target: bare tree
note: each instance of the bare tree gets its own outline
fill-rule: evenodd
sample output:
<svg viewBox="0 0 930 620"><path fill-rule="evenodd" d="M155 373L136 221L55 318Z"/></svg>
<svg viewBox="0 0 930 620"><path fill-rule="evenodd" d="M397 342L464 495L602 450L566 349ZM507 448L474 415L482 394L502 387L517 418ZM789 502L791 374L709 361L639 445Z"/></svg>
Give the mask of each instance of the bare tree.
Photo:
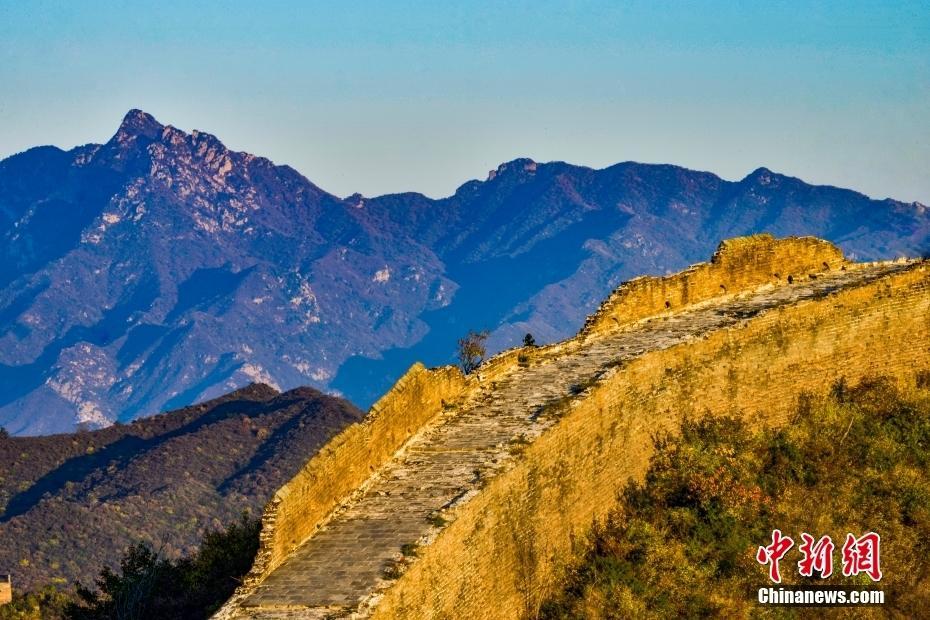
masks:
<svg viewBox="0 0 930 620"><path fill-rule="evenodd" d="M475 370L482 362L486 354L486 350L485 343L489 335L487 331L476 332L470 330L467 335L458 340L458 356L461 368L465 374L469 374Z"/></svg>

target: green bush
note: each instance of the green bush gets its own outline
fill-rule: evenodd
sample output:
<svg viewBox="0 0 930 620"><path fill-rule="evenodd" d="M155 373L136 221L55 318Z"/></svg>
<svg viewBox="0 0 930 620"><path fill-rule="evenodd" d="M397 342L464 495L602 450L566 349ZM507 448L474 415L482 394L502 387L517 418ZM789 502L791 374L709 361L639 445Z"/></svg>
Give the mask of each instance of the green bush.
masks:
<svg viewBox="0 0 930 620"><path fill-rule="evenodd" d="M11 604L0 606L0 620L58 620L64 617L65 610L71 598L67 593L63 592L52 586L48 586L36 592L20 593L15 592Z"/></svg>

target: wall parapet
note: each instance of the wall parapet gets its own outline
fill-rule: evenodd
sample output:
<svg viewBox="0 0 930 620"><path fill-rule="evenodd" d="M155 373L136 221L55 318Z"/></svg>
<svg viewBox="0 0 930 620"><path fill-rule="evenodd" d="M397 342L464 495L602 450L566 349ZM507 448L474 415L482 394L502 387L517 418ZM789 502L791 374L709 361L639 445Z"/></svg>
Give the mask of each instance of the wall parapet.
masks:
<svg viewBox="0 0 930 620"><path fill-rule="evenodd" d="M427 369L417 361L391 389L374 404L362 420L349 426L331 440L287 483L277 491L264 510L260 538L260 547L252 568L244 582L247 587L256 585L281 564L288 554L316 531L333 511L350 497L419 430L442 410L444 406L460 399L466 394L469 381L455 366Z"/></svg>
<svg viewBox="0 0 930 620"><path fill-rule="evenodd" d="M765 285L789 282L815 274L843 267L847 262L841 250L830 242L813 237L790 237L776 240L771 234L760 234L721 241L710 262L693 265L684 271L665 277L642 276L623 283L602 303L596 312L588 317L579 335L584 336L611 331L645 318L668 312L680 311L684 307L719 297L746 292Z"/></svg>

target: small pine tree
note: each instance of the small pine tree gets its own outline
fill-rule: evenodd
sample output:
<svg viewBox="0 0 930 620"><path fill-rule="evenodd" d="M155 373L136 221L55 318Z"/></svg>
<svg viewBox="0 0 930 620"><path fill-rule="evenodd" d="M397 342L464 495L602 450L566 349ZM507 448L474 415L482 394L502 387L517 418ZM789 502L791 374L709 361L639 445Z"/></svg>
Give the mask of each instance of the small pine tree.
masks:
<svg viewBox="0 0 930 620"><path fill-rule="evenodd" d="M523 347L535 347L536 343L535 339L531 333L527 333L523 339Z"/></svg>

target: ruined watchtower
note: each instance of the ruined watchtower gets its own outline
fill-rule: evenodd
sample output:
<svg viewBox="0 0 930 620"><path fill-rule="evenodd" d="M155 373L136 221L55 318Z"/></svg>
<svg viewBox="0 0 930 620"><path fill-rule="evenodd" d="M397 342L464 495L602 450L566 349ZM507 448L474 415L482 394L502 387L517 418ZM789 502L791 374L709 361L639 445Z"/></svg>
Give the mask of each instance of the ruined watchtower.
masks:
<svg viewBox="0 0 930 620"><path fill-rule="evenodd" d="M10 603L12 600L12 593L11 576L8 574L0 574L0 606Z"/></svg>

